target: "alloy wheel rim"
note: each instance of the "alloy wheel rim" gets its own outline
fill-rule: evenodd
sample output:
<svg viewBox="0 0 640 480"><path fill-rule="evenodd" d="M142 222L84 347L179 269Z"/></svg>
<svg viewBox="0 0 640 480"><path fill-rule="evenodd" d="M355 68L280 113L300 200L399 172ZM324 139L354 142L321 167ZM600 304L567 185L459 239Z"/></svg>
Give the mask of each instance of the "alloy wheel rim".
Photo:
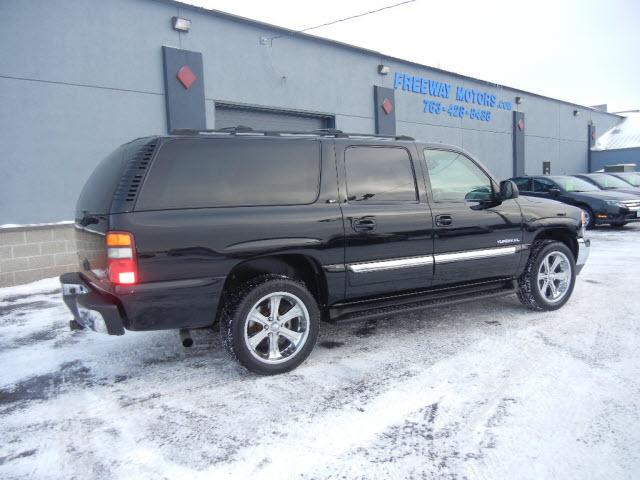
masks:
<svg viewBox="0 0 640 480"><path fill-rule="evenodd" d="M591 222L591 216L589 210L585 209L583 209L584 215L585 213L585 217L586 225L584 226L589 226Z"/></svg>
<svg viewBox="0 0 640 480"><path fill-rule="evenodd" d="M538 270L537 279L537 286L540 293L548 303L557 303L563 299L569 290L572 281L571 270L571 265L567 257L563 252L555 251L547 254L542 261Z"/></svg>
<svg viewBox="0 0 640 480"><path fill-rule="evenodd" d="M288 292L275 292L264 296L254 304L244 321L244 338L245 344L251 355L262 363L277 364L290 360L300 352L306 343L309 333L310 322L308 310L302 301L296 296Z"/></svg>

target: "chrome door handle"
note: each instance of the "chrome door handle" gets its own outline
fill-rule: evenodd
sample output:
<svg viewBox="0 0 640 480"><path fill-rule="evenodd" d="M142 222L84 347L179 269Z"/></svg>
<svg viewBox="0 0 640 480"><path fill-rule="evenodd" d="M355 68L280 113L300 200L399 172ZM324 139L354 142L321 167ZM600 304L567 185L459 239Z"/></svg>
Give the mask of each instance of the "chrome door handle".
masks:
<svg viewBox="0 0 640 480"><path fill-rule="evenodd" d="M352 228L356 231L371 231L375 230L376 226L376 222L374 218L368 217L364 217L358 218L353 219L352 224Z"/></svg>
<svg viewBox="0 0 640 480"><path fill-rule="evenodd" d="M452 225L453 221L453 219L451 215L439 215L435 217L435 222L437 226L448 226Z"/></svg>

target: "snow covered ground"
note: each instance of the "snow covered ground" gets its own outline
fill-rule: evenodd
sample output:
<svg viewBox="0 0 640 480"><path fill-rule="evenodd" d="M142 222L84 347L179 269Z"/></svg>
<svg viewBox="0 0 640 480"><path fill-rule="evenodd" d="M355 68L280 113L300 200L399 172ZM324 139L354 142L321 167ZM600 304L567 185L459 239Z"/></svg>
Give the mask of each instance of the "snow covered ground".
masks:
<svg viewBox="0 0 640 480"><path fill-rule="evenodd" d="M182 349L176 332L130 333L120 338L67 330L70 316L61 300L56 278L24 286L0 289L0 478L5 479L265 479L274 478L327 479L489 478L494 479L632 479L640 475L640 226L629 226L621 231L602 229L592 233L592 253L569 303L557 313L532 313L511 297L393 317L369 324L323 325L318 345L306 363L290 374L265 378L248 374L224 355L216 332L197 332L193 349Z"/></svg>

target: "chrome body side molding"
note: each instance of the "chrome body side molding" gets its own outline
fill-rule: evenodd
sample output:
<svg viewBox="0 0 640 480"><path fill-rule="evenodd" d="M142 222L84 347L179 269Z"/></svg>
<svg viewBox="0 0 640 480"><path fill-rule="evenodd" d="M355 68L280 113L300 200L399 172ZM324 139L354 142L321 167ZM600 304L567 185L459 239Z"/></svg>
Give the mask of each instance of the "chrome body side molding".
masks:
<svg viewBox="0 0 640 480"><path fill-rule="evenodd" d="M355 273L365 273L404 268L409 268L436 264L443 264L461 261L474 260L497 257L515 254L528 248L528 245L515 245L495 248L473 250L414 257L395 258L386 260L380 260L369 262L346 264L325 265L323 268L329 272L338 272L348 270Z"/></svg>
<svg viewBox="0 0 640 480"><path fill-rule="evenodd" d="M441 263L448 263L460 261L482 259L515 254L518 250L516 246L510 246L506 247L501 247L486 249L474 250L451 253L439 254L434 255L436 264Z"/></svg>

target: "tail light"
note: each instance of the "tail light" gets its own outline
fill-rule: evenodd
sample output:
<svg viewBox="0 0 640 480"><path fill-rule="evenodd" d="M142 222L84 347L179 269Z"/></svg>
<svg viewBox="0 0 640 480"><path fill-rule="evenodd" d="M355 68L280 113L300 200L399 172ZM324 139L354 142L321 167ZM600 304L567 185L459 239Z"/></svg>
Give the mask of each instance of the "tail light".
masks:
<svg viewBox="0 0 640 480"><path fill-rule="evenodd" d="M128 232L108 232L106 236L106 240L108 263L108 269L109 279L112 283L129 285L138 283L138 271L134 238L132 234Z"/></svg>

